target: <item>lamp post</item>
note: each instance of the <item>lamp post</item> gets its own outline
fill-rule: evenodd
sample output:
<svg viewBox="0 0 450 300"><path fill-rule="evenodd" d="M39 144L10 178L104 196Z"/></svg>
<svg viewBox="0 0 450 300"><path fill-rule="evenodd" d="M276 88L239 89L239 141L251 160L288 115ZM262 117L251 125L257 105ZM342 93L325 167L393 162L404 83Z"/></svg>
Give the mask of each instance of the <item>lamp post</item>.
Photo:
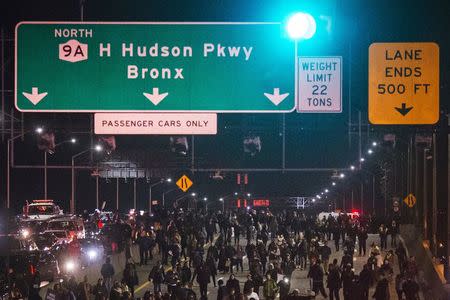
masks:
<svg viewBox="0 0 450 300"><path fill-rule="evenodd" d="M164 178L163 180L162 178L160 181L153 184L150 184L149 189L149 204L148 202L149 208L149 213L151 213L152 209L152 188L156 186L165 182Z"/></svg>
<svg viewBox="0 0 450 300"><path fill-rule="evenodd" d="M27 134L31 132L33 130L29 130L19 135L15 136L12 137L7 140L7 191L6 204L6 208L10 209L10 199L11 195L10 190L11 176L10 171L11 173L11 162L13 162L12 147L12 142L17 139L23 137ZM42 127L38 127L34 130L37 134L42 133L43 129Z"/></svg>
<svg viewBox="0 0 450 300"><path fill-rule="evenodd" d="M300 40L309 39L313 37L316 31L316 23L314 19L309 13L298 12L290 16L286 24L286 30L289 36L295 43L295 97L298 97L298 79L299 75L298 56L298 44ZM298 99L295 99L295 102L298 103Z"/></svg>
<svg viewBox="0 0 450 300"><path fill-rule="evenodd" d="M225 205L224 198L219 198L219 201L222 202L222 212L226 211L225 210Z"/></svg>
<svg viewBox="0 0 450 300"><path fill-rule="evenodd" d="M48 152L46 151L44 151L44 199L47 199L48 193L48 181L47 170L47 158ZM61 145L66 143L70 143L75 144L77 140L74 138L69 139L71 140L67 140L59 143L55 145L55 148Z"/></svg>
<svg viewBox="0 0 450 300"><path fill-rule="evenodd" d="M206 197L204 197L203 200L205 203L205 212L207 212L207 202L208 198Z"/></svg>
<svg viewBox="0 0 450 300"><path fill-rule="evenodd" d="M162 198L162 206L165 207L165 195L177 190L179 189L177 188L175 188L168 191L164 192L163 191ZM170 182L172 181L167 181Z"/></svg>
<svg viewBox="0 0 450 300"><path fill-rule="evenodd" d="M70 208L70 212L71 214L75 214L75 158L76 158L92 150L93 149L89 148L76 154L72 156L71 163L71 195ZM95 151L100 152L103 150L102 146L98 145L97 144L94 148Z"/></svg>

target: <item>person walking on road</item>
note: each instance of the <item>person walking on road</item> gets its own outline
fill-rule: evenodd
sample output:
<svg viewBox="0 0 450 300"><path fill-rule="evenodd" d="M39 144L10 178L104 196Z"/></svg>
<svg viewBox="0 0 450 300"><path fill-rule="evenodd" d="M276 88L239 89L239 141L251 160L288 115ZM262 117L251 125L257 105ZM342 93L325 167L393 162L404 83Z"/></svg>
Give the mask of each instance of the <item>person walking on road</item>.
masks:
<svg viewBox="0 0 450 300"><path fill-rule="evenodd" d="M327 245L327 241L325 241L323 247L321 247L320 252L321 257L324 268L325 274L328 275L328 267L329 259L331 254L331 250L329 246Z"/></svg>
<svg viewBox="0 0 450 300"><path fill-rule="evenodd" d="M131 295L132 296L134 297L134 287L139 284L139 281L136 268L134 264L132 263L127 263L123 272L123 278L127 286L129 287Z"/></svg>
<svg viewBox="0 0 450 300"><path fill-rule="evenodd" d="M115 271L113 266L111 263L111 258L109 257L107 257L105 262L102 266L101 270L101 274L109 296L110 293L112 288L112 282Z"/></svg>
<svg viewBox="0 0 450 300"><path fill-rule="evenodd" d="M165 276L164 267L161 262L157 262L157 263L152 269L148 277L148 280L153 282L154 290L155 295L156 293L161 292L161 285L164 281L165 280Z"/></svg>
<svg viewBox="0 0 450 300"><path fill-rule="evenodd" d="M359 283L361 287L362 293L362 300L368 300L369 294L369 290L371 283L372 277L368 264L366 264L363 266L363 270L360 272L359 277Z"/></svg>
<svg viewBox="0 0 450 300"><path fill-rule="evenodd" d="M384 224L381 224L380 228L379 226L379 230L380 244L381 250L385 250L387 247L387 229Z"/></svg>
<svg viewBox="0 0 450 300"><path fill-rule="evenodd" d="M391 247L397 247L397 237L399 229L398 228L397 222L394 219L391 224L390 230L391 240Z"/></svg>
<svg viewBox="0 0 450 300"><path fill-rule="evenodd" d="M269 300L275 300L276 296L278 292L278 287L274 279L272 279L270 273L266 274L266 279L264 282L263 287L263 291L264 299Z"/></svg>
<svg viewBox="0 0 450 300"><path fill-rule="evenodd" d="M389 283L388 279L382 273L380 281L379 280L376 286L375 293L374 293L372 298L373 298L376 300L390 300Z"/></svg>
<svg viewBox="0 0 450 300"><path fill-rule="evenodd" d="M218 289L217 300L226 300L228 296L228 290L226 286L224 286L224 283L222 279L220 279L219 281L218 279L218 284L219 288Z"/></svg>
<svg viewBox="0 0 450 300"><path fill-rule="evenodd" d="M330 263L328 269L329 271L327 279L327 286L329 290L330 300L337 299L335 300L340 300L339 293L339 291L341 287L341 279L340 272L337 266L334 265Z"/></svg>
<svg viewBox="0 0 450 300"><path fill-rule="evenodd" d="M207 287L210 282L210 273L209 268L206 264L206 263L202 262L196 269L192 279L191 282L196 278L200 288L200 295L201 299L207 299L207 292L208 288Z"/></svg>
<svg viewBox="0 0 450 300"><path fill-rule="evenodd" d="M368 237L368 234L366 229L364 226L360 226L357 233L359 248L359 256L365 256L366 254L366 245Z"/></svg>
<svg viewBox="0 0 450 300"><path fill-rule="evenodd" d="M324 298L328 298L325 290L323 281L324 273L322 268L320 264L316 259L312 259L312 264L310 267L307 277L312 279L312 289L316 294L316 295L320 292Z"/></svg>

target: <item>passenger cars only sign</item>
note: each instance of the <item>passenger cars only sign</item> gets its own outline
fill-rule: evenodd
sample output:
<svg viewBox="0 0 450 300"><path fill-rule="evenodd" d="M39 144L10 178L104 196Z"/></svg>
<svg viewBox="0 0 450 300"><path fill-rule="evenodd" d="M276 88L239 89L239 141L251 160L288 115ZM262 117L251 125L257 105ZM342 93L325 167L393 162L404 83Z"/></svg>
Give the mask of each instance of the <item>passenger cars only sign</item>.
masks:
<svg viewBox="0 0 450 300"><path fill-rule="evenodd" d="M297 111L303 113L342 113L342 80L341 57L300 57L298 69L299 71L299 97Z"/></svg>

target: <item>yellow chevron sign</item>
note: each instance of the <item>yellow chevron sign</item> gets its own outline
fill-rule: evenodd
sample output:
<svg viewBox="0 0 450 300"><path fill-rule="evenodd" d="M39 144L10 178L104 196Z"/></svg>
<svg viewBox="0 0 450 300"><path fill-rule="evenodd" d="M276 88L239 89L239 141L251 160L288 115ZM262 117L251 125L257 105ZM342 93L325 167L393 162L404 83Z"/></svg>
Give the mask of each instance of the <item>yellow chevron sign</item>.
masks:
<svg viewBox="0 0 450 300"><path fill-rule="evenodd" d="M411 193L406 197L403 199L405 200L403 200L406 205L411 208L415 205L417 200L415 196Z"/></svg>
<svg viewBox="0 0 450 300"><path fill-rule="evenodd" d="M186 192L193 184L193 182L185 175L183 175L176 183L177 186L184 192Z"/></svg>

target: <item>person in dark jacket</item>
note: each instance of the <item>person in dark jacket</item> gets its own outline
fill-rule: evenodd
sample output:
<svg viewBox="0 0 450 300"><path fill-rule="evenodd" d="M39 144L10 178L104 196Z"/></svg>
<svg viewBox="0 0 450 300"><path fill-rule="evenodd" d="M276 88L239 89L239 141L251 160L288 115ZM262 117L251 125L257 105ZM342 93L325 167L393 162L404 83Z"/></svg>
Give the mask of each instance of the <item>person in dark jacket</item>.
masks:
<svg viewBox="0 0 450 300"><path fill-rule="evenodd" d="M320 252L321 258L324 268L325 274L328 274L328 267L329 259L331 254L331 250L329 246L327 245L327 241L325 241L323 247L321 247Z"/></svg>
<svg viewBox="0 0 450 300"><path fill-rule="evenodd" d="M389 282L387 278L385 278L384 274L382 274L381 279L377 284L376 287L375 291L372 298L373 298L377 300L388 300L390 299L389 286Z"/></svg>
<svg viewBox="0 0 450 300"><path fill-rule="evenodd" d="M246 294L248 294L251 290L255 288L255 284L250 273L249 275L248 273L247 277L247 281L245 281L243 289L243 293Z"/></svg>
<svg viewBox="0 0 450 300"><path fill-rule="evenodd" d="M224 286L224 284L223 280L220 279L218 282L219 287L218 291L217 300L223 300L227 299L229 292L228 294L228 290L226 286Z"/></svg>
<svg viewBox="0 0 450 300"><path fill-rule="evenodd" d="M418 296L419 290L419 286L417 282L411 278L409 278L402 284L403 291L406 297L406 300L418 300L419 298L419 294Z"/></svg>
<svg viewBox="0 0 450 300"><path fill-rule="evenodd" d="M92 289L92 294L94 295L94 299L97 300L106 300L108 296L108 293L106 287L102 278L100 278L97 283Z"/></svg>
<svg viewBox="0 0 450 300"><path fill-rule="evenodd" d="M148 277L148 280L153 282L154 288L154 292L156 295L156 293L161 291L161 284L164 283L165 278L164 267L161 262L157 262L157 263L152 269Z"/></svg>
<svg viewBox="0 0 450 300"><path fill-rule="evenodd" d="M215 288L216 286L216 280L217 270L214 259L212 255L208 255L206 261L206 265L208 266L210 274L211 275L214 286Z"/></svg>
<svg viewBox="0 0 450 300"><path fill-rule="evenodd" d="M369 296L369 289L371 284L372 276L368 265L366 263L363 267L363 270L360 272L359 277L359 283L361 287L362 293L362 300L367 300Z"/></svg>
<svg viewBox="0 0 450 300"><path fill-rule="evenodd" d="M366 254L366 245L368 237L367 231L364 226L360 226L357 233L359 249L359 256L365 256Z"/></svg>
<svg viewBox="0 0 450 300"><path fill-rule="evenodd" d="M327 279L327 286L329 290L330 300L337 299L335 300L340 300L339 293L339 291L341 287L341 279L340 272L337 266L334 265L330 263L328 269L329 271Z"/></svg>
<svg viewBox="0 0 450 300"><path fill-rule="evenodd" d="M288 299L288 295L290 290L290 281L288 277L286 276L284 276L283 280L280 280L277 285L278 285L279 292L280 296L280 300L283 300Z"/></svg>
<svg viewBox="0 0 450 300"><path fill-rule="evenodd" d="M354 276L354 273L350 264L349 264L344 267L341 278L343 289L344 300L349 300L351 299L352 291L352 284Z"/></svg>
<svg viewBox="0 0 450 300"><path fill-rule="evenodd" d="M324 298L328 298L324 287L323 279L324 273L322 268L318 261L314 260L313 258L307 277L312 279L313 283L312 285L312 289L316 294L316 295L320 292Z"/></svg>
<svg viewBox="0 0 450 300"><path fill-rule="evenodd" d="M192 279L191 282L196 278L200 288L200 295L201 299L207 299L207 287L210 282L210 275L209 268L204 261L196 268Z"/></svg>
<svg viewBox="0 0 450 300"><path fill-rule="evenodd" d="M112 285L112 280L115 273L114 267L112 266L110 257L107 257L105 262L102 266L101 270L101 274L103 278L104 282L108 292L108 295L111 291Z"/></svg>
<svg viewBox="0 0 450 300"><path fill-rule="evenodd" d="M139 284L139 281L135 265L132 263L127 263L123 272L123 278L126 284L129 288L132 296L134 297L134 292L135 286Z"/></svg>
<svg viewBox="0 0 450 300"><path fill-rule="evenodd" d="M180 273L180 277L181 283L183 286L189 282L190 282L192 275L191 269L190 269L187 261L185 261L182 268L181 267Z"/></svg>
<svg viewBox="0 0 450 300"><path fill-rule="evenodd" d="M233 274L231 274L226 284L228 291L234 290L236 294L239 294L240 292L240 287L239 280L235 278L235 275Z"/></svg>
<svg viewBox="0 0 450 300"><path fill-rule="evenodd" d="M340 231L340 227L339 225L335 225L333 229L333 239L335 244L335 248L336 252L339 252L339 245L341 233Z"/></svg>

